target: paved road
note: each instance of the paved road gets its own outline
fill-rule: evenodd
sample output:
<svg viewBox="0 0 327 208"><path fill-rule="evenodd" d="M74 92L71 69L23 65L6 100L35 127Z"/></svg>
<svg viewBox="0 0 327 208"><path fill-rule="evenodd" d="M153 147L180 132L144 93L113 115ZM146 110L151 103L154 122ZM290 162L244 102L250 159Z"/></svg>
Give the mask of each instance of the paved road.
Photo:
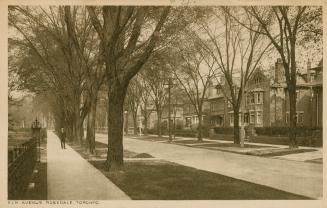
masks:
<svg viewBox="0 0 327 208"><path fill-rule="evenodd" d="M71 148L66 143L66 149L62 150L60 146L60 142L57 136L52 132L48 130L47 159L47 166L48 200L98 200L119 199L117 200L126 199L131 199L99 171L90 164Z"/></svg>
<svg viewBox="0 0 327 208"><path fill-rule="evenodd" d="M289 192L314 198L322 198L323 180L322 176L323 168L322 164L308 163L295 161L281 160L277 159L243 155L225 152L194 148L177 145L146 141L128 138L124 138L124 148L133 151L140 153L148 153L156 157L199 169L217 173L239 179L271 187ZM107 143L107 135L97 133L96 140L100 142Z"/></svg>

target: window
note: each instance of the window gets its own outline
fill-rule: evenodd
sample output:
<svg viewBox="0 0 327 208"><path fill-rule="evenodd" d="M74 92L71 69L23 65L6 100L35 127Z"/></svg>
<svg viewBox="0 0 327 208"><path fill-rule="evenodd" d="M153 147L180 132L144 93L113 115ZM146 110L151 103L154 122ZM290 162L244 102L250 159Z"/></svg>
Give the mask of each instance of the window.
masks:
<svg viewBox="0 0 327 208"><path fill-rule="evenodd" d="M219 106L217 102L213 102L210 104L210 108L211 112L214 112L218 110L218 106Z"/></svg>
<svg viewBox="0 0 327 208"><path fill-rule="evenodd" d="M262 104L263 100L263 93L262 92L258 92L257 95L257 104Z"/></svg>
<svg viewBox="0 0 327 208"><path fill-rule="evenodd" d="M300 123L303 123L304 121L304 113L300 113L299 116L300 119L299 120Z"/></svg>
<svg viewBox="0 0 327 208"><path fill-rule="evenodd" d="M300 92L300 90L296 90L296 100L298 101L301 95Z"/></svg>
<svg viewBox="0 0 327 208"><path fill-rule="evenodd" d="M257 124L262 124L263 120L262 111L257 111Z"/></svg>
<svg viewBox="0 0 327 208"><path fill-rule="evenodd" d="M199 120L197 116L193 116L193 123L195 124L199 123Z"/></svg>
<svg viewBox="0 0 327 208"><path fill-rule="evenodd" d="M216 88L216 93L217 95L221 95L222 93L222 89L220 88Z"/></svg>
<svg viewBox="0 0 327 208"><path fill-rule="evenodd" d="M304 120L304 112L297 112L296 115L296 122L299 124L303 124ZM290 116L289 112L286 112L286 117L285 119L287 124L290 120Z"/></svg>
<svg viewBox="0 0 327 208"><path fill-rule="evenodd" d="M254 104L255 102L255 95L256 94L252 93L250 95L250 104Z"/></svg>
<svg viewBox="0 0 327 208"><path fill-rule="evenodd" d="M233 126L234 124L234 114L233 113L229 113L230 117L229 115L230 119L230 126Z"/></svg>
<svg viewBox="0 0 327 208"><path fill-rule="evenodd" d="M191 123L191 118L190 117L186 117L185 120L185 127L190 127Z"/></svg>
<svg viewBox="0 0 327 208"><path fill-rule="evenodd" d="M255 112L254 111L250 111L250 123L253 124L254 124L255 118Z"/></svg>
<svg viewBox="0 0 327 208"><path fill-rule="evenodd" d="M244 123L247 124L249 123L249 115L250 114L246 113L244 115Z"/></svg>
<svg viewBox="0 0 327 208"><path fill-rule="evenodd" d="M297 119L297 123L298 123L302 124L304 120L304 113L302 112L298 112L296 117Z"/></svg>
<svg viewBox="0 0 327 208"><path fill-rule="evenodd" d="M256 77L254 80L255 84L259 84L261 82L261 78L260 77Z"/></svg>

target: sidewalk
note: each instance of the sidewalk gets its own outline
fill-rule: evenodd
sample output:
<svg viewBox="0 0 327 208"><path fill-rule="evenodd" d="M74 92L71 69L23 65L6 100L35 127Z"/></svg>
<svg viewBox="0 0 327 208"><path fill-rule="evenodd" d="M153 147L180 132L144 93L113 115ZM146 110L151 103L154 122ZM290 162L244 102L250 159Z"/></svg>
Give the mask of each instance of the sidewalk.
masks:
<svg viewBox="0 0 327 208"><path fill-rule="evenodd" d="M322 174L323 168L322 164L308 163L294 161L273 159L273 158L258 157L204 149L192 148L184 146L155 142L132 139L124 137L124 147L128 150L138 152L142 152L150 154L155 157L187 166L220 174L258 184L264 185L281 190L297 194L314 198L322 198ZM103 143L107 143L107 135L96 134L96 140Z"/></svg>
<svg viewBox="0 0 327 208"><path fill-rule="evenodd" d="M117 200L130 199L127 195L116 186L99 171L90 164L77 153L68 145L66 143L66 149L61 149L59 138L52 132L48 130L47 159L48 165L47 169L48 179L48 200Z"/></svg>

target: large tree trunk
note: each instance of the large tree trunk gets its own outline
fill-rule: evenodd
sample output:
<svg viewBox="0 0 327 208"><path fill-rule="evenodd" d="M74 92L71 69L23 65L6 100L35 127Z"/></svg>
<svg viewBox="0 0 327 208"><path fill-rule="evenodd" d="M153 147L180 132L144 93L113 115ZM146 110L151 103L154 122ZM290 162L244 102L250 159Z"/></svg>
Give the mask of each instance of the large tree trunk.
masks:
<svg viewBox="0 0 327 208"><path fill-rule="evenodd" d="M123 106L127 88L127 86L121 86L117 81L112 79L109 84L108 89L109 87L108 96L108 149L106 165L108 170L118 170L122 169L123 165L123 110L124 110Z"/></svg>
<svg viewBox="0 0 327 208"><path fill-rule="evenodd" d="M198 126L198 140L200 143L203 139L202 138L202 112L199 112L198 117L199 121Z"/></svg>
<svg viewBox="0 0 327 208"><path fill-rule="evenodd" d="M161 137L162 136L162 132L161 129L162 131L161 126L161 112L159 111L157 111L157 133L158 137Z"/></svg>
<svg viewBox="0 0 327 208"><path fill-rule="evenodd" d="M296 133L296 91L295 87L289 86L288 89L289 93L290 115L289 113L290 117L289 136L289 141L290 139L289 147L292 148L297 148Z"/></svg>
<svg viewBox="0 0 327 208"><path fill-rule="evenodd" d="M133 113L133 121L134 131L134 135L137 135L138 133L137 122L137 112L135 113L134 111Z"/></svg>
<svg viewBox="0 0 327 208"><path fill-rule="evenodd" d="M129 133L129 125L128 127L129 123L129 112L128 110L125 116L126 121L125 122L125 134L128 135Z"/></svg>
<svg viewBox="0 0 327 208"><path fill-rule="evenodd" d="M146 111L145 110L144 117L144 135L148 135L148 116Z"/></svg>
<svg viewBox="0 0 327 208"><path fill-rule="evenodd" d="M239 108L234 108L234 144L240 144L239 129Z"/></svg>
<svg viewBox="0 0 327 208"><path fill-rule="evenodd" d="M83 144L81 133L82 123L80 116L81 115L78 115L75 121L74 126L74 136L75 134L74 138L76 139L76 143L77 141L80 145L84 145Z"/></svg>
<svg viewBox="0 0 327 208"><path fill-rule="evenodd" d="M81 145L82 145L83 142L81 136L81 126L83 122L82 121L80 114L80 98L75 98L75 101L73 105L74 112L73 110L72 128L72 141Z"/></svg>
<svg viewBox="0 0 327 208"><path fill-rule="evenodd" d="M95 148L95 130L96 112L96 106L97 102L95 98L94 100L91 101L90 111L87 118L87 137L86 135L87 147L88 149L91 154L94 154Z"/></svg>
<svg viewBox="0 0 327 208"><path fill-rule="evenodd" d="M297 148L296 133L296 127L297 123L296 118L296 72L296 65L295 52L296 54L295 48L296 48L295 44L296 38L294 37L290 39L291 49L291 69L290 76L291 76L288 83L289 101L290 107L290 124L289 128L290 128L289 133L290 145L289 143L290 148Z"/></svg>

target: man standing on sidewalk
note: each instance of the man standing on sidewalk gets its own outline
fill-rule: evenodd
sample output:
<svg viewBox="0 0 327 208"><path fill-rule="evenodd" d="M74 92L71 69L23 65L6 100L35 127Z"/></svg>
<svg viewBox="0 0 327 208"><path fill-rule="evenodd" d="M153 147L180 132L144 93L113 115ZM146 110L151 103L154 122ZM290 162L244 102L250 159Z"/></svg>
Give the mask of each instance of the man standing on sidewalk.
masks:
<svg viewBox="0 0 327 208"><path fill-rule="evenodd" d="M61 148L63 149L67 149L65 147L66 133L63 127L62 129L61 127L60 134Z"/></svg>

